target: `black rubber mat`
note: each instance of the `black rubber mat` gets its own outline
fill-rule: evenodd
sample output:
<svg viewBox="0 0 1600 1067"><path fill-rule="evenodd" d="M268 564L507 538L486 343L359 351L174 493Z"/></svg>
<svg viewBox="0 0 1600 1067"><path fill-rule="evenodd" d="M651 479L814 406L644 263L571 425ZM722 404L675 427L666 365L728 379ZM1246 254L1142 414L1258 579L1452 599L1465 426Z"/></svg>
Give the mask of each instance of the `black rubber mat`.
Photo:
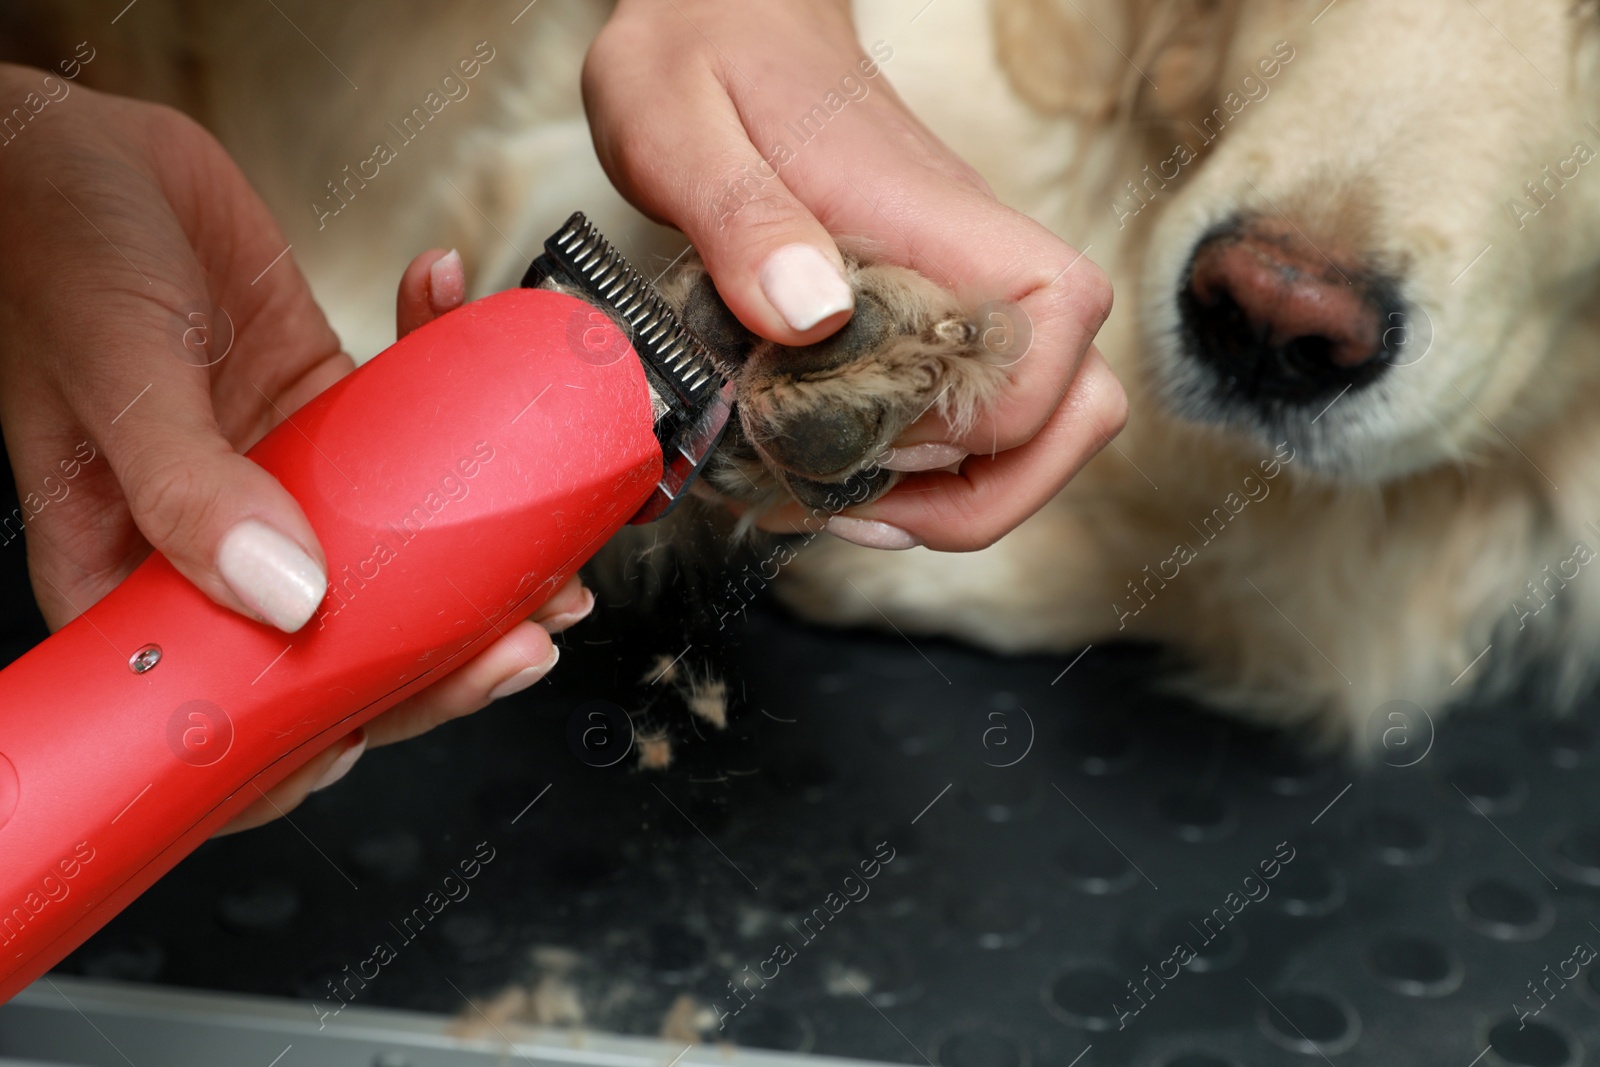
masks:
<svg viewBox="0 0 1600 1067"><path fill-rule="evenodd" d="M1368 772L1306 758L1282 739L1228 724L1153 689L1157 660L1149 650L1093 648L1080 657L999 659L939 641L813 630L759 605L729 627L731 723L719 731L635 676L638 654L682 648L620 649L600 618L572 630L553 679L416 741L368 753L341 785L315 796L286 822L209 843L62 965L70 973L303 999L308 1013L335 1013L344 1000L476 1016L468 1004L521 984L555 1018L581 1009L587 1025L620 1032L675 1035L709 1020L706 1039L945 1067L1123 1064L1200 1067L1327 1063L1577 1066L1600 1048L1600 847L1593 701L1574 719L1552 724L1534 703L1442 716L1405 706L1374 710L1381 762ZM20 544L0 547L13 656L39 633L28 615ZM640 751L667 726L675 758L665 770L639 770Z"/></svg>

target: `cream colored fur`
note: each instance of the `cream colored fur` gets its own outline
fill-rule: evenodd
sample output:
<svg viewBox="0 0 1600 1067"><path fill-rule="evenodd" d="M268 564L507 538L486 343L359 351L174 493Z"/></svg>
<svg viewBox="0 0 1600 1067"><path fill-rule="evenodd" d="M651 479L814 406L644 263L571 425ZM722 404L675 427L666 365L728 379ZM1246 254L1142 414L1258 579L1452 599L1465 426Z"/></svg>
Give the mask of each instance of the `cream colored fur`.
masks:
<svg viewBox="0 0 1600 1067"><path fill-rule="evenodd" d="M953 635L999 651L1067 651L1124 636L1161 641L1185 656L1201 693L1248 715L1350 737L1387 700L1410 699L1432 712L1531 663L1567 699L1586 681L1600 632L1600 576L1574 561L1577 541L1599 551L1600 425L1595 291L1600 263L1600 160L1556 186L1536 214L1524 185L1569 160L1578 141L1599 150L1594 11L1566 0L1339 0L1326 8L1293 0L939 0L873 0L858 5L862 38L894 47L883 71L918 114L986 177L1003 200L1043 221L1108 270L1119 296L1098 344L1132 394L1129 429L1046 508L995 547L969 555L885 554L827 541L802 555L779 587L809 617ZM435 244L461 248L475 294L511 285L545 234L579 205L636 261L665 263L681 246L626 207L605 182L589 147L576 85L585 43L605 18L602 3L542 0L511 24L519 4L309 3L221 7L146 0L109 27L123 0L95 0L32 30L59 43L88 39L111 61L91 67L91 79L189 107L216 130L272 206L348 348L367 356L391 340L393 283L411 254ZM1189 369L1173 343L1179 274L1202 233L1240 210L1287 218L1312 241L1354 246L1401 278L1405 297L1425 313L1404 350L1415 358L1303 426L1268 480L1278 438L1259 427L1224 426L1183 392ZM463 101L451 103L335 216L321 221L312 205L481 40L495 51ZM1138 209L1128 190L1186 139L1202 149ZM1146 607L1130 592L1187 540L1200 546L1173 578L1144 585ZM1202 147L1194 126L1224 107L1223 133ZM1292 52L1266 80L1261 63Z"/></svg>

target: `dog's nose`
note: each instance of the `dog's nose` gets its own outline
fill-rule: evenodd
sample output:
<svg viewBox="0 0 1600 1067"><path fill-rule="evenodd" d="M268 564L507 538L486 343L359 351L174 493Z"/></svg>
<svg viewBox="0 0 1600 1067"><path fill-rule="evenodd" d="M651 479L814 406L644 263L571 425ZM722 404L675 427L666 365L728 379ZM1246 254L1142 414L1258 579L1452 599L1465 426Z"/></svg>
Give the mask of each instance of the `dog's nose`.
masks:
<svg viewBox="0 0 1600 1067"><path fill-rule="evenodd" d="M1218 371L1231 394L1248 400L1305 403L1371 380L1388 365L1381 357L1385 347L1386 302L1355 266L1342 267L1294 228L1249 222L1215 231L1197 246L1180 302L1186 338L1193 355Z"/></svg>

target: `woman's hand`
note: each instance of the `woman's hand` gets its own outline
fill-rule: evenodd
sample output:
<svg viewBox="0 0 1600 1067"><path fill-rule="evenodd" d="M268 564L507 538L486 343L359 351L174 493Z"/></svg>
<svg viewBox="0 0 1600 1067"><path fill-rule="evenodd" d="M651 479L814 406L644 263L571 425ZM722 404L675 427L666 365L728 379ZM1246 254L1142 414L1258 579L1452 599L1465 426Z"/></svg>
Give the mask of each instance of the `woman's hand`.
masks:
<svg viewBox="0 0 1600 1067"><path fill-rule="evenodd" d="M213 601L253 619L292 633L310 620L326 589L326 563L312 528L294 498L242 452L295 409L352 369L264 206L218 143L199 126L171 109L64 85L53 76L52 102L0 151L0 321L0 421L24 509L29 568L38 603L52 630L81 613L126 577L154 547ZM553 666L557 655L548 635L586 615L594 598L573 580L543 608L469 663L315 757L238 818L230 830L267 821L347 771L364 747L404 739L533 683ZM406 272L398 318L404 331L462 301L460 259L433 253ZM0 64L0 100L20 100L41 88L44 72Z"/></svg>
<svg viewBox="0 0 1600 1067"><path fill-rule="evenodd" d="M986 184L910 113L889 84L892 42L861 48L844 0L622 0L588 55L583 90L599 157L618 188L647 215L680 228L703 257L724 301L746 327L787 346L815 342L839 328L853 310L832 233L867 240L877 259L911 267L964 296L1011 303L1031 327L1032 344L1012 369L1011 387L971 429L960 435L930 415L903 434L894 466L919 470L888 495L829 523L832 533L872 546L972 550L990 545L1042 506L1124 425L1127 398L1091 341L1110 309L1111 293L1103 272L1040 225L997 202ZM770 514L762 525L785 530L801 513ZM934 471L964 457L958 473Z"/></svg>

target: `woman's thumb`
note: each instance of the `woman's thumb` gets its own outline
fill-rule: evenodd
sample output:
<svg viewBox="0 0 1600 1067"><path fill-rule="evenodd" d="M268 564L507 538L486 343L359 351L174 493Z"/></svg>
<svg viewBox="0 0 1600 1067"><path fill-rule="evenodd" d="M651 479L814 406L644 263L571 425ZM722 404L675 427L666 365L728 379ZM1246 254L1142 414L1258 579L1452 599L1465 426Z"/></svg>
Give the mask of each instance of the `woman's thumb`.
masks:
<svg viewBox="0 0 1600 1067"><path fill-rule="evenodd" d="M845 277L842 258L827 231L782 182L780 175L758 157L753 146L741 138L741 144L723 149L726 162L718 170L723 188L706 211L692 183L669 187L662 195L678 200L661 211L679 225L701 256L726 306L749 328L761 336L789 346L816 342L838 330L854 311L854 295Z"/></svg>
<svg viewBox="0 0 1600 1067"><path fill-rule="evenodd" d="M622 104L590 77L585 86L597 151L613 183L641 210L682 230L704 262L724 303L747 328L770 340L793 346L813 343L837 331L851 315L855 303L840 254L825 228L785 185L779 172L753 146L729 100L714 83L708 84L696 121L673 125L670 141L663 141L663 124L639 122L630 112L614 123L604 117ZM591 52L590 74L598 61Z"/></svg>
<svg viewBox="0 0 1600 1067"><path fill-rule="evenodd" d="M270 474L234 450L215 427L168 423L106 450L109 460L124 488L133 520L149 542L214 601L257 618L285 632L295 632L312 618L327 588L325 562L310 525L296 502Z"/></svg>

